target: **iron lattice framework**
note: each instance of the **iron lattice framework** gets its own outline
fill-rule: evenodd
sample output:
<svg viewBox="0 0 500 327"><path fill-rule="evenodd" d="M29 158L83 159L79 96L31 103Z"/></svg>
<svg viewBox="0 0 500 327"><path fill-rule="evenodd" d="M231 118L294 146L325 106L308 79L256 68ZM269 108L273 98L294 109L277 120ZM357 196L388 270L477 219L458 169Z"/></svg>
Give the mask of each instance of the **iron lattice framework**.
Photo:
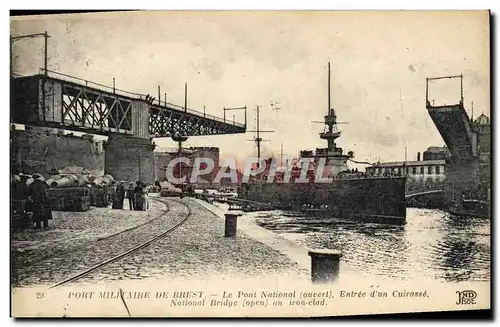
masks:
<svg viewBox="0 0 500 327"><path fill-rule="evenodd" d="M215 135L245 133L247 126L169 103L152 103L152 97L140 94L128 92L55 72L51 72L47 75L43 74L14 78L12 82L12 94L11 119L13 123L30 124L74 130L106 135L110 133L118 133L147 138L155 137L192 136Z"/></svg>
<svg viewBox="0 0 500 327"><path fill-rule="evenodd" d="M213 116L203 115L203 113L196 113L192 110L186 111L174 107L175 105L168 104L165 106L151 106L149 112L149 129L151 137L195 136L208 135L216 135L229 134L244 133L246 129L245 125L234 123L226 123L219 118Z"/></svg>
<svg viewBox="0 0 500 327"><path fill-rule="evenodd" d="M90 88L64 83L62 86L62 119L64 125L69 125L73 127L81 125L83 127L98 129L101 131L111 131L121 133L132 133L132 103L129 99L123 98L115 94L106 93Z"/></svg>

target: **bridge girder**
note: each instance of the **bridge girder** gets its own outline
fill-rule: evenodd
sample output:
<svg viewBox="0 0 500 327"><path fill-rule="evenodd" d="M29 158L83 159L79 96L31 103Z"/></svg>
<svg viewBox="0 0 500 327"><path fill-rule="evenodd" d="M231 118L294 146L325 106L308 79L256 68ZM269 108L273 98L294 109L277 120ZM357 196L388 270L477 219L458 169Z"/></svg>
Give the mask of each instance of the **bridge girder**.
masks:
<svg viewBox="0 0 500 327"><path fill-rule="evenodd" d="M31 76L16 78L12 80L12 88L11 115L13 123L59 128L104 135L111 133L124 134L143 138L160 137L217 135L243 133L247 130L245 125L233 122L168 103L161 105L148 103L145 96L115 89L98 84L74 78L69 80L71 76L59 74L66 77L62 78L38 74Z"/></svg>
<svg viewBox="0 0 500 327"><path fill-rule="evenodd" d="M219 135L228 134L245 133L246 127L240 124L230 124L217 120L203 117L187 112L175 110L168 108L163 108L156 106L150 107L149 122L150 137L172 137L177 135L186 136Z"/></svg>
<svg viewBox="0 0 500 327"><path fill-rule="evenodd" d="M115 94L109 94L88 88L69 84L62 84L62 123L73 127L94 128L103 131L107 131L127 134L132 133L132 111L131 109L132 103L129 99L123 98Z"/></svg>
<svg viewBox="0 0 500 327"><path fill-rule="evenodd" d="M427 109L430 116L448 148L453 156L460 157L474 157L476 154L476 138L469 119L462 103L455 105L435 106L427 105Z"/></svg>

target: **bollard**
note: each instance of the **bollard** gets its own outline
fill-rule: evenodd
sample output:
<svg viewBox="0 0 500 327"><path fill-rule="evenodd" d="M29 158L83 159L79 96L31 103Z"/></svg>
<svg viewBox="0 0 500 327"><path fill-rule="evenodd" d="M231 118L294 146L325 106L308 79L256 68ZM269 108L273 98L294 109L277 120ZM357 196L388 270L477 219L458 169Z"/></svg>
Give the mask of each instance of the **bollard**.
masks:
<svg viewBox="0 0 500 327"><path fill-rule="evenodd" d="M336 250L312 250L308 252L308 253L311 258L311 277L313 283L329 283L333 282L337 279L339 275L339 271L341 252Z"/></svg>
<svg viewBox="0 0 500 327"><path fill-rule="evenodd" d="M236 213L226 213L225 216L225 237L232 237L236 236L237 228L237 222L238 214Z"/></svg>

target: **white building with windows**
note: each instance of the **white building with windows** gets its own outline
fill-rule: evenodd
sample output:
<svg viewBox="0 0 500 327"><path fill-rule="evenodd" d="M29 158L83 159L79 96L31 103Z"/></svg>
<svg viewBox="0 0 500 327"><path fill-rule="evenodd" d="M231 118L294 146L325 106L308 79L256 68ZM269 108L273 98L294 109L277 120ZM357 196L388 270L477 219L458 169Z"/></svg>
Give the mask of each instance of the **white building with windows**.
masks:
<svg viewBox="0 0 500 327"><path fill-rule="evenodd" d="M404 175L408 176L407 189L431 188L442 184L446 178L445 164L445 160L426 160L422 161L392 162L378 163L373 166L366 168L366 174L370 176L388 176L393 175L400 176Z"/></svg>

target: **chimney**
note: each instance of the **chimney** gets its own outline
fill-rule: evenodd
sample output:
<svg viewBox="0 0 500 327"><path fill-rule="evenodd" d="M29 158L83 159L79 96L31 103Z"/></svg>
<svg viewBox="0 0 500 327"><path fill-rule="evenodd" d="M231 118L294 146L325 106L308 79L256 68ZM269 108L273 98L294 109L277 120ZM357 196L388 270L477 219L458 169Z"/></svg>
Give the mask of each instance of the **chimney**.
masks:
<svg viewBox="0 0 500 327"><path fill-rule="evenodd" d="M420 152L418 152L417 155L417 161L420 161Z"/></svg>

